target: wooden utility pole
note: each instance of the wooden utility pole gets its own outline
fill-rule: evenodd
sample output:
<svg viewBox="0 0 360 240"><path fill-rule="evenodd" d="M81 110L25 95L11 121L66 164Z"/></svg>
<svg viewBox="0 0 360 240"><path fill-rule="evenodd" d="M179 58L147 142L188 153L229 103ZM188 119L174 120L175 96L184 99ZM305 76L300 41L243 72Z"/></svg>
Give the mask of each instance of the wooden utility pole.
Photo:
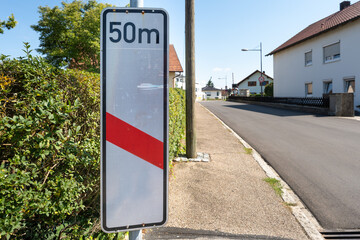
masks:
<svg viewBox="0 0 360 240"><path fill-rule="evenodd" d="M186 154L187 158L196 158L196 145L195 122L195 25L194 0L185 0L185 22L186 54Z"/></svg>

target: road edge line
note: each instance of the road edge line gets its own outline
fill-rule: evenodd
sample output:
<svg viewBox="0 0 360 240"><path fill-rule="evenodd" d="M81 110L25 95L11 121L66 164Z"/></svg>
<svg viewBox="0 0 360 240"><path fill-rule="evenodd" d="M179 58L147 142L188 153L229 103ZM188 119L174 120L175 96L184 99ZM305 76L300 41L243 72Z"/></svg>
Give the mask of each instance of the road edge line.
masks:
<svg viewBox="0 0 360 240"><path fill-rule="evenodd" d="M288 208L290 208L293 215L303 228L307 235L313 240L324 240L324 239L320 232L322 228L316 219L312 214L305 206L300 199L290 187L279 175L262 157L256 150L241 137L232 129L227 125L223 121L207 108L201 104L198 104L206 110L212 115L226 128L242 143L245 148L251 148L253 157L269 178L274 178L278 180L281 184L283 193L282 192L281 197L285 203L289 204Z"/></svg>

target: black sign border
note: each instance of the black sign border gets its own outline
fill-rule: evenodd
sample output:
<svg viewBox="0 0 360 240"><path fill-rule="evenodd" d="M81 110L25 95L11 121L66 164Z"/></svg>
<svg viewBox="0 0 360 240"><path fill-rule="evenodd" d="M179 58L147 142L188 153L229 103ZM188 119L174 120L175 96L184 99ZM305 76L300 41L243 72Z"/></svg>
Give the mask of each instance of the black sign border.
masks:
<svg viewBox="0 0 360 240"><path fill-rule="evenodd" d="M169 68L168 59L169 53L168 30L168 13L163 9L133 8L105 8L102 13L102 23L101 28L102 34L101 38L102 62L101 70L102 84L101 96L102 120L101 124L102 136L101 147L102 151L101 156L101 199L101 226L104 232L110 233L155 227L164 225L167 221L168 211L168 74ZM164 124L164 150L163 157L164 161L163 177L163 221L154 223L138 224L137 225L123 226L112 228L107 227L106 222L106 29L106 18L108 13L115 13L113 12L128 13L161 14L162 14L164 18L164 76L163 80L164 84L163 92L164 100L163 98Z"/></svg>

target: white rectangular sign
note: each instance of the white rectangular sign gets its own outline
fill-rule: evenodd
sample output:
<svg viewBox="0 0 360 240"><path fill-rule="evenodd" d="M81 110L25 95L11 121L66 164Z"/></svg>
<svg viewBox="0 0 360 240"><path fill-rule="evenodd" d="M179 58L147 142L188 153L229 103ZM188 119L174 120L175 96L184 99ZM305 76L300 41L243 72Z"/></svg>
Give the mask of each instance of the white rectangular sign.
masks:
<svg viewBox="0 0 360 240"><path fill-rule="evenodd" d="M135 8L105 8L101 15L101 140L101 215L102 229L106 232L125 231L163 225L167 221L168 171L168 29L168 17L167 12L161 9Z"/></svg>

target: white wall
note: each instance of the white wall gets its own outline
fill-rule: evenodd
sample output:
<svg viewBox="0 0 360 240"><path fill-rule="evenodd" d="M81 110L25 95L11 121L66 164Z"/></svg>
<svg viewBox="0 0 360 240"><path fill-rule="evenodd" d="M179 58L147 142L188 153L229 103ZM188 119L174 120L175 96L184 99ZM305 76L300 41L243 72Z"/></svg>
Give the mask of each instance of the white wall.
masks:
<svg viewBox="0 0 360 240"><path fill-rule="evenodd" d="M238 89L249 89L251 94L255 93L260 94L261 92L261 88L260 84L258 80L261 75L260 72L257 72L254 74L248 79L244 81L239 84ZM256 86L248 86L248 82L251 81L256 81ZM265 81L269 81L270 84L272 81L272 79L268 78L264 75L263 76L265 79ZM265 89L265 86L263 86L263 93Z"/></svg>
<svg viewBox="0 0 360 240"><path fill-rule="evenodd" d="M202 88L201 88L199 83L195 83L195 95L196 99L194 100L198 101L205 100L206 98L205 94L206 93L202 92ZM180 78L175 78L175 88L179 88L185 90L186 90L186 82L184 77Z"/></svg>
<svg viewBox="0 0 360 240"><path fill-rule="evenodd" d="M217 91L204 91L205 95L205 98L208 99L221 99L222 96L221 91L221 90ZM211 96L208 96L209 95Z"/></svg>
<svg viewBox="0 0 360 240"><path fill-rule="evenodd" d="M175 74L176 76L175 72L169 72L169 87L171 88L175 87Z"/></svg>
<svg viewBox="0 0 360 240"><path fill-rule="evenodd" d="M182 76L180 77L176 77L174 80L174 87L177 88L184 89L185 91L186 87L186 83L185 81L186 81L184 77Z"/></svg>
<svg viewBox="0 0 360 240"><path fill-rule="evenodd" d="M305 97L305 83L312 82L313 86L313 97L321 97L323 93L323 82L332 80L333 86L333 93L340 93L344 92L344 78L349 77L355 77L355 106L360 105L360 20L350 23L331 31L282 51L274 55L274 97ZM339 61L328 63L323 63L323 47L335 43L340 41L340 50L341 58ZM312 66L305 66L305 53L312 50Z"/></svg>
<svg viewBox="0 0 360 240"><path fill-rule="evenodd" d="M199 83L196 83L195 86L195 91L196 101L201 101L206 99L206 96L204 92L203 93Z"/></svg>

